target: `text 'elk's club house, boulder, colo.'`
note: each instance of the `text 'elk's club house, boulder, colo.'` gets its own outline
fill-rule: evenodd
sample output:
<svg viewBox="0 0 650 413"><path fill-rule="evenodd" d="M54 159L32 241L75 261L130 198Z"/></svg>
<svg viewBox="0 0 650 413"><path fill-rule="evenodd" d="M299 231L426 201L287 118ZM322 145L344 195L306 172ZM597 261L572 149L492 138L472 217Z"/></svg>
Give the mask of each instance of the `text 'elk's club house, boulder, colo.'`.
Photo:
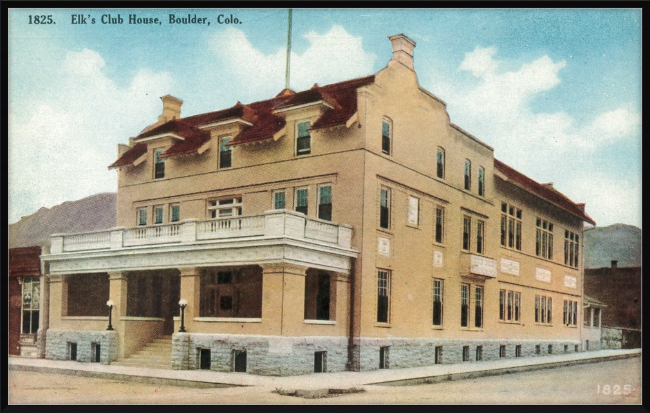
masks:
<svg viewBox="0 0 650 413"><path fill-rule="evenodd" d="M47 319L41 317L40 350L48 358L135 365L142 349L167 348L161 367L275 375L407 367L582 351L582 223L594 223L581 204L576 204L547 183L542 185L494 158L494 149L450 121L444 102L419 86L413 62L414 42L402 34L389 37L394 55L385 68L373 75L296 92L286 88L270 99L182 118L180 98L162 96L163 110L158 120L119 148L117 160L109 166L118 170L117 227L93 233L52 234L50 251L43 251L44 273L41 282Z"/></svg>

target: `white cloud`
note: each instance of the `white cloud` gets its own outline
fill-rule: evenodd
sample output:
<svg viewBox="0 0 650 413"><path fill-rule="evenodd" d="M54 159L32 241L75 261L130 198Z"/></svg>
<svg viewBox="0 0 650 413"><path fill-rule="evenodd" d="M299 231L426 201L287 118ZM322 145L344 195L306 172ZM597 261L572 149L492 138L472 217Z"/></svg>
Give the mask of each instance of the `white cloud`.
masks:
<svg viewBox="0 0 650 413"><path fill-rule="evenodd" d="M465 58L458 69L463 70L471 71L475 77L484 77L492 74L496 69L498 65L496 61L493 58L497 51L496 47L483 48L478 45L473 52L469 52L465 54Z"/></svg>
<svg viewBox="0 0 650 413"><path fill-rule="evenodd" d="M100 192L116 190L116 174L106 169L116 158L116 143L127 143L128 137L137 134L144 126L155 121L161 110L161 104L155 97L167 94L172 82L171 77L168 73L155 73L146 69L140 70L125 87L120 87L105 74L106 63L100 54L92 50L84 49L80 51L68 51L65 55L51 56L47 61L50 68L49 80L55 87L53 92L44 93L39 104L34 106L18 105L10 107L9 138L9 182L10 200L9 222L15 222L22 216L31 214L41 207L50 207L65 201L77 199ZM25 85L14 85L18 89Z"/></svg>
<svg viewBox="0 0 650 413"><path fill-rule="evenodd" d="M363 50L361 38L350 35L342 26L335 25L326 33L321 35L313 31L304 36L310 43L309 47L301 54L291 51L291 88L296 91L310 88L314 83L325 84L371 74L376 55ZM228 76L236 80L241 86L244 94L269 97L278 93L284 86L286 50L283 46L271 54L265 54L253 46L243 31L233 28L228 28L211 39L211 46L228 72Z"/></svg>

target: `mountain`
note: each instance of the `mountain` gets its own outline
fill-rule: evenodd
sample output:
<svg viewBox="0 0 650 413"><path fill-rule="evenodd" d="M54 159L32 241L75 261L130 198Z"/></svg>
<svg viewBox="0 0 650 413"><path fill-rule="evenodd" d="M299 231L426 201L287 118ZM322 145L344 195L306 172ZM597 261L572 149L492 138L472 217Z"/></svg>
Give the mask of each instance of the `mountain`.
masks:
<svg viewBox="0 0 650 413"><path fill-rule="evenodd" d="M24 217L16 223L9 225L8 248L50 245L50 235L56 233L66 233L87 232L116 227L116 193L102 193L78 200L65 202L51 208L41 208L34 214Z"/></svg>
<svg viewBox="0 0 650 413"><path fill-rule="evenodd" d="M596 227L584 230L584 253L585 255L584 268L592 268L609 267L611 264L611 260L618 260L618 267L641 266L642 248L641 242L642 234L642 230L635 226L623 224L613 224L613 225L602 227Z"/></svg>

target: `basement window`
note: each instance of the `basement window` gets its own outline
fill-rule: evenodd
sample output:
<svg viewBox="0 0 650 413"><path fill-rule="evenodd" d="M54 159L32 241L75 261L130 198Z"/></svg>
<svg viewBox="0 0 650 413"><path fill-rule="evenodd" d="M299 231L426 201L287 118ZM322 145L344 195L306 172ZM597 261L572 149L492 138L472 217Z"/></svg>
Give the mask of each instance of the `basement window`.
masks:
<svg viewBox="0 0 650 413"><path fill-rule="evenodd" d="M317 373L321 373L326 372L326 366L327 352L323 351L317 351L319 352L315 352L314 363L314 372Z"/></svg>
<svg viewBox="0 0 650 413"><path fill-rule="evenodd" d="M210 349L200 348L199 351L199 368L203 370L210 370L211 368L211 351Z"/></svg>
<svg viewBox="0 0 650 413"><path fill-rule="evenodd" d="M388 369L389 367L389 348L390 347L386 346L384 347L380 347L379 362L379 368L382 369Z"/></svg>
<svg viewBox="0 0 650 413"><path fill-rule="evenodd" d="M234 372L247 372L247 354L246 350L233 350L233 368Z"/></svg>

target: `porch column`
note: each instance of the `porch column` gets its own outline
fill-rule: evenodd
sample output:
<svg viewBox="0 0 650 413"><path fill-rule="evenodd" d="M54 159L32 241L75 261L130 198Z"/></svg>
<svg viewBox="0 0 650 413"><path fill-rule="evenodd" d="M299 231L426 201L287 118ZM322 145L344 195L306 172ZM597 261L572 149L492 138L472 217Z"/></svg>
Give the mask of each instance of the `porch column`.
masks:
<svg viewBox="0 0 650 413"><path fill-rule="evenodd" d="M601 328L602 328L602 312L603 312L601 308L598 314L598 320L599 318L598 327Z"/></svg>
<svg viewBox="0 0 650 413"><path fill-rule="evenodd" d="M200 317L200 272L198 268L192 267L188 267L184 268L179 268L180 272L180 298L187 300L188 303L184 313L185 315L185 328L188 332L192 332L192 327L194 323L193 317ZM180 321L174 323L174 333L178 332L180 325Z"/></svg>
<svg viewBox="0 0 650 413"><path fill-rule="evenodd" d="M125 358L125 322L121 320L121 317L125 317L127 314L127 304L128 294L127 273L123 272L110 272L109 275L109 281L110 285L109 292L109 299L113 301L114 305L112 312L112 325L118 336L118 358ZM108 316L109 309L106 307L106 312Z"/></svg>
<svg viewBox="0 0 650 413"><path fill-rule="evenodd" d="M590 314L590 320L589 327L593 327L594 325L594 311L593 307L591 307L589 308Z"/></svg>
<svg viewBox="0 0 650 413"><path fill-rule="evenodd" d="M44 274L40 277L40 287L41 292L39 310L39 328L37 333L38 341L38 358L45 358L46 350L46 333L49 326L49 297L50 293L49 288L49 279L48 275Z"/></svg>
<svg viewBox="0 0 650 413"><path fill-rule="evenodd" d="M337 324L347 324L350 318L349 309L350 284L349 275L345 274L332 274L332 280L336 282L334 299L332 301L332 306L336 309L335 317ZM332 289L334 289L333 282L332 284Z"/></svg>
<svg viewBox="0 0 650 413"><path fill-rule="evenodd" d="M287 264L263 264L262 324L267 334L296 336L300 334L304 323L304 310L305 280L307 267Z"/></svg>

